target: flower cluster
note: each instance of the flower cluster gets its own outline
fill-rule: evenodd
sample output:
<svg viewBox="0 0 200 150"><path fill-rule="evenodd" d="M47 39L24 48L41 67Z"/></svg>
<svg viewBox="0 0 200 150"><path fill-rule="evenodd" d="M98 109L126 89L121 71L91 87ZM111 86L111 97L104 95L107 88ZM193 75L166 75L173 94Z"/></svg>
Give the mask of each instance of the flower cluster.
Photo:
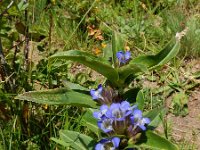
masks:
<svg viewBox="0 0 200 150"><path fill-rule="evenodd" d="M110 150L111 149L115 150L120 144L120 139L117 137L112 137L115 135L123 135L129 139L135 139L136 135L141 132L146 130L146 125L150 124L150 119L148 118L143 117L142 112L142 111L138 109L136 105L131 106L131 104L127 101L120 100L116 98L116 91L113 95L114 90L108 89L109 92L105 92L107 91L106 87L105 90L100 84L97 89L98 90L92 89L90 93L93 99L98 101L101 103L100 110L93 113L93 115L98 121L97 123L99 128L111 138L107 139L104 139L97 144L95 149L98 150L102 150L106 149L106 147L110 146ZM117 138L117 142L112 142L116 140ZM105 94L105 93L109 93L110 94Z"/></svg>
<svg viewBox="0 0 200 150"><path fill-rule="evenodd" d="M100 84L96 90L95 89L91 89L90 92L91 95L93 100L97 101L98 103L102 105L103 104L107 104L109 105L114 102L119 102L120 100L119 96L118 95L117 91L114 91L112 88L108 87L105 89L103 88L101 84Z"/></svg>

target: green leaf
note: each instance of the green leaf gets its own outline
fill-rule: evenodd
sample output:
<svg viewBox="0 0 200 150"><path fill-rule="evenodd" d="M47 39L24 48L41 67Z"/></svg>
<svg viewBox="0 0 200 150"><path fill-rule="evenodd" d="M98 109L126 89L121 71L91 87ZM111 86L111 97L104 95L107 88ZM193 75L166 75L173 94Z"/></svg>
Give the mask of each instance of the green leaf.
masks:
<svg viewBox="0 0 200 150"><path fill-rule="evenodd" d="M78 132L66 130L60 130L60 136L61 140L65 141L64 142L69 144L73 149L78 150L92 150L94 149L95 141L90 137L86 135L82 134Z"/></svg>
<svg viewBox="0 0 200 150"><path fill-rule="evenodd" d="M89 127L87 128L94 132L98 137L99 135L99 129L97 125L97 121L93 116L93 110L91 109L87 109L86 113L84 114L81 121L82 121L83 125Z"/></svg>
<svg viewBox="0 0 200 150"><path fill-rule="evenodd" d="M34 102L42 104L57 105L55 104L66 105L71 105L76 106L89 107L96 108L96 104L91 98L89 95L84 94L70 90L67 88L61 88L59 89L55 89L43 91L33 91L27 92L23 94L17 96L16 99L25 100Z"/></svg>
<svg viewBox="0 0 200 150"><path fill-rule="evenodd" d="M171 40L165 47L165 48L158 53L159 54L153 55L140 56L136 58L129 62L132 64L138 64L145 65L147 68L152 69L156 68L165 64L170 60L175 57L178 53L180 48L180 41L176 40L175 44L172 43L174 43L173 41L175 40Z"/></svg>
<svg viewBox="0 0 200 150"><path fill-rule="evenodd" d="M111 49L112 49L112 45L111 44L113 43L107 43L105 48L103 48L103 58L107 59L105 60L109 60L113 59L113 53Z"/></svg>
<svg viewBox="0 0 200 150"><path fill-rule="evenodd" d="M145 136L144 134L142 138L141 136L141 140L140 143L135 144L139 146L142 148L147 148L155 150L178 150L178 147L166 139L156 134L150 130L149 130L145 132Z"/></svg>
<svg viewBox="0 0 200 150"><path fill-rule="evenodd" d="M118 81L122 84L124 84L125 81L127 77L131 76L129 75L133 75L135 76L139 73L147 71L146 65L145 67L143 64L135 64L129 63L129 64L119 68L118 70L119 74L119 80L121 81Z"/></svg>
<svg viewBox="0 0 200 150"><path fill-rule="evenodd" d="M144 106L145 98L144 100L144 95L142 91L143 90L140 90L137 95L136 99L136 103L139 109L142 110L143 110Z"/></svg>
<svg viewBox="0 0 200 150"><path fill-rule="evenodd" d="M77 50L69 50L71 51L66 51L57 53L55 54L49 58L50 62L52 62L52 60L59 59L63 59L75 61L80 63L96 71L101 74L107 78L112 82L116 84L119 77L117 71L113 68L112 67L108 60L102 59L104 58L99 58L89 53Z"/></svg>
<svg viewBox="0 0 200 150"><path fill-rule="evenodd" d="M78 84L73 83L63 79L62 82L64 86L70 89L75 90L89 91L90 90Z"/></svg>
<svg viewBox="0 0 200 150"><path fill-rule="evenodd" d="M120 82L122 84L125 82L126 78L130 76L131 75L136 76L143 72L146 72L147 70L151 70L156 68L165 64L171 59L176 56L179 51L180 47L180 42L178 41L177 40L175 44L173 44L173 40L169 42L164 49L159 52L158 54L154 55L150 55L140 56L135 58L129 62L129 64L122 67L118 69Z"/></svg>
<svg viewBox="0 0 200 150"><path fill-rule="evenodd" d="M19 11L23 11L28 7L29 3L25 3L25 1L23 0L21 0L19 4L17 6Z"/></svg>
<svg viewBox="0 0 200 150"><path fill-rule="evenodd" d="M117 62L116 53L119 51L124 49L124 44L122 38L120 34L114 31L113 30L112 39L112 59L115 69L117 66Z"/></svg>
<svg viewBox="0 0 200 150"><path fill-rule="evenodd" d="M167 110L163 108L158 108L160 109L154 109L148 112L146 112L144 113L144 117L148 117L151 121L152 122L148 125L155 128L156 127L157 127L162 120L162 118L161 117L165 115L167 111Z"/></svg>
<svg viewBox="0 0 200 150"><path fill-rule="evenodd" d="M55 138L51 137L50 139L55 142L65 147L69 147L71 145L67 143L62 140Z"/></svg>
<svg viewBox="0 0 200 150"><path fill-rule="evenodd" d="M167 109L163 109L160 111L161 112L157 114L151 121L149 125L150 126L155 128L159 126L158 125L162 122L163 118L166 114L167 113Z"/></svg>

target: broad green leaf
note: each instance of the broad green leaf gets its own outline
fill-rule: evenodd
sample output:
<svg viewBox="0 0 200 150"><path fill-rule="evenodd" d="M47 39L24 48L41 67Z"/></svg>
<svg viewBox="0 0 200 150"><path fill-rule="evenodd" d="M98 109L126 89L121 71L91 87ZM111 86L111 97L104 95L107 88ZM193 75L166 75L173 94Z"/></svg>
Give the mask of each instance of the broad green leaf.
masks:
<svg viewBox="0 0 200 150"><path fill-rule="evenodd" d="M50 62L51 62L56 59L63 59L75 61L80 63L96 71L101 74L107 78L112 82L117 84L118 76L118 75L117 71L113 68L112 67L108 60L102 59L104 58L99 58L89 53L77 50L69 50L71 51L66 51L57 53L52 56L49 58Z"/></svg>
<svg viewBox="0 0 200 150"><path fill-rule="evenodd" d="M22 1L16 6L18 6L18 10L21 11L25 10L27 8L29 4L30 3L25 3L24 0L20 0Z"/></svg>
<svg viewBox="0 0 200 150"><path fill-rule="evenodd" d="M166 109L163 109L159 112L161 113L156 114L158 115L152 119L149 125L150 126L155 128L159 126L158 125L162 122L163 118L161 117L164 117L166 115L167 111Z"/></svg>
<svg viewBox="0 0 200 150"><path fill-rule="evenodd" d="M157 127L162 120L160 117L164 116L166 114L167 110L163 108L158 108L160 109L154 109L148 112L146 112L145 111L144 116L149 118L151 121L152 122L148 125L152 127Z"/></svg>
<svg viewBox="0 0 200 150"><path fill-rule="evenodd" d="M178 150L178 147L166 139L156 134L150 130L146 131L144 136L142 138L141 136L141 140L140 143L136 144L137 145L141 147L142 148L148 148L154 150Z"/></svg>
<svg viewBox="0 0 200 150"><path fill-rule="evenodd" d="M141 64L146 66L147 68L152 69L156 68L157 67L161 66L165 64L171 59L175 57L179 51L180 47L180 41L176 40L175 44L173 44L173 41L175 40L171 40L165 47L165 48L158 53L159 54L153 55L140 56L136 58L129 62L132 64Z"/></svg>
<svg viewBox="0 0 200 150"><path fill-rule="evenodd" d="M66 130L60 130L60 136L61 140L65 141L64 142L69 144L73 149L78 150L93 150L95 145L95 141L90 137L86 135L82 134L78 132Z"/></svg>
<svg viewBox="0 0 200 150"><path fill-rule="evenodd" d="M112 47L111 43L107 43L105 48L103 48L103 59L104 57L107 61L108 60L112 61L113 56L112 49L111 51Z"/></svg>
<svg viewBox="0 0 200 150"><path fill-rule="evenodd" d="M143 110L145 101L143 92L141 91L143 90L140 90L137 95L136 99L136 103L139 109L142 110Z"/></svg>
<svg viewBox="0 0 200 150"><path fill-rule="evenodd" d="M147 71L146 65L145 67L143 64L135 64L129 63L129 64L119 68L118 70L119 74L119 80L121 81L118 81L122 84L124 84L125 81L127 77L131 75L135 75L135 76L139 73Z"/></svg>
<svg viewBox="0 0 200 150"><path fill-rule="evenodd" d="M65 147L69 147L71 145L62 140L55 138L51 137L53 138L50 138L51 140Z"/></svg>
<svg viewBox="0 0 200 150"><path fill-rule="evenodd" d="M98 137L99 135L99 129L97 125L97 121L93 116L93 110L91 109L87 109L87 111L83 116L81 122L82 120L83 125L89 127L87 128L94 132Z"/></svg>
<svg viewBox="0 0 200 150"><path fill-rule="evenodd" d="M70 89L75 90L79 90L88 91L90 90L78 84L73 83L63 79L62 82L64 86Z"/></svg>
<svg viewBox="0 0 200 150"><path fill-rule="evenodd" d="M121 50L124 50L124 47L122 38L120 34L114 31L112 35L112 60L115 67L116 69L117 65L117 62L116 53Z"/></svg>
<svg viewBox="0 0 200 150"><path fill-rule="evenodd" d="M90 107L94 108L96 107L96 103L93 101L89 95L84 94L77 92L74 91L67 88L61 88L59 89L55 89L43 91L33 91L27 92L23 94L17 96L16 99L25 100L34 102L42 104L57 105L55 104L65 105L69 105L86 107Z"/></svg>
<svg viewBox="0 0 200 150"><path fill-rule="evenodd" d="M155 64L155 65L151 67L151 69L161 66L165 64L177 55L180 49L180 41L177 40L174 46L172 48L171 43L168 44L170 45L168 45L160 52L156 55L155 56L156 61L157 59L157 64Z"/></svg>

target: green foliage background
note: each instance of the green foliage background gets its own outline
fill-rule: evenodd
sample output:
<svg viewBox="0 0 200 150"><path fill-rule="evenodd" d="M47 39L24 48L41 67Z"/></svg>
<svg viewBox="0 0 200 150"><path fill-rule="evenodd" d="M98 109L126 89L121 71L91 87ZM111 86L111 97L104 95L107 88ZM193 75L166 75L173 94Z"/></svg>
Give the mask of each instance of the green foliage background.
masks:
<svg viewBox="0 0 200 150"><path fill-rule="evenodd" d="M175 64L184 58L199 57L200 53L200 4L198 0L185 0L181 1L169 0L161 0L157 1L147 0L102 0L64 0L60 1L54 0L18 0L14 1L10 0L2 0L0 3L0 55L1 59L0 80L0 146L4 149L62 149L62 147L51 140L50 137L58 137L60 129L72 130L89 135L97 139L97 135L92 132L80 121L86 110L73 106L62 106L56 105L52 106L42 105L14 99L14 97L28 91L36 91L64 87L70 84L67 82L80 83L82 90L93 88L100 83L105 81L102 76L95 78L98 75L89 69L79 65L70 61L56 60L51 67L49 67L47 58L56 53L71 49L78 49L94 55L99 48L101 56L111 45L112 35L113 31L121 33L121 38L125 40L126 46L128 46L134 57L146 54L155 54L161 50L176 33L181 31L188 26L188 32L181 42L181 51L178 58L173 63ZM189 86L185 86L188 82L180 82L176 77L176 72L171 71L173 78L173 82L166 87L165 93L170 93L174 90L186 95L188 90L198 85L197 83L193 83ZM154 103L146 101L145 106L146 110L163 105L165 98L156 95ZM181 112L183 106L176 103L176 114L186 114L187 109L184 105L184 112ZM146 73L150 80L154 80L151 74ZM77 89L81 89L74 83L71 87ZM146 89L146 98L150 93ZM106 48L102 47L102 44L107 44ZM164 75L161 74L160 83ZM90 33L95 30L95 34ZM136 79L140 80L140 76ZM196 78L199 78L198 73Z"/></svg>

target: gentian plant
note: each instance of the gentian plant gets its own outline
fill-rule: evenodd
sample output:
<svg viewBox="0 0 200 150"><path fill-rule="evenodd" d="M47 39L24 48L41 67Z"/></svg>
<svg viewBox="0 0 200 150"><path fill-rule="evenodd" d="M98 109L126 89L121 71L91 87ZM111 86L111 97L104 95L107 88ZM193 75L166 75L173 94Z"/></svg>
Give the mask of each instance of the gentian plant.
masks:
<svg viewBox="0 0 200 150"><path fill-rule="evenodd" d="M107 134L108 138L107 139L103 138L96 146L95 149L97 150L101 150L108 149L109 145L111 149L119 149L119 147L124 149L128 144L129 143L135 144L137 142L138 138L136 138L140 133L145 131L146 130L146 126L150 123L150 119L142 116L142 111L138 109L136 105L131 106L131 104L127 101L120 99L121 96L116 96L114 97L110 95L117 95L115 94L117 93L113 94L114 90L103 88L101 84L100 84L96 90L91 88L90 93L91 95L93 100L97 101L101 104L100 109L101 110L93 112L93 116L98 120L98 126L103 132ZM131 57L131 53L129 51L125 52L119 51L116 55L120 66L125 64L129 61ZM120 137L113 137L117 135L120 135ZM120 141L124 141L122 143L120 146ZM106 93L111 93L109 94L104 94ZM113 143L111 144L106 144L108 143ZM102 141L106 141L107 142L102 142ZM116 142L111 142L111 141L115 141ZM118 101L115 100L117 99ZM118 144L113 144L116 143Z"/></svg>
<svg viewBox="0 0 200 150"><path fill-rule="evenodd" d="M133 80L136 77L146 72L160 67L176 56L180 48L180 43L181 35L174 38L158 53L154 55L144 55L133 58L130 51L123 51L124 44L119 33L114 32L112 38L112 43L111 41L112 48L106 50L102 57L98 57L90 53L77 50L71 50L59 52L49 58L49 72L54 61L61 59L69 60L80 63L94 70L104 76L106 80L105 84L99 84L97 89L92 89L90 90L77 84L71 83L66 86L68 87L43 91L35 91L27 92L16 97L18 99L32 101L37 103L53 105L69 105L81 107L84 107L86 111L81 120L81 124L88 127L88 129L96 135L96 137L92 137L75 131L65 130L60 130L60 139L51 138L52 140L66 147L71 147L72 149L83 150L110 150L135 149L139 148L175 150L179 148L178 147L166 139L154 133L152 130L156 128L161 121L160 116L165 115L166 109L162 108L145 111L144 106L145 99L143 97L142 89L136 93L133 90L129 85Z"/></svg>

